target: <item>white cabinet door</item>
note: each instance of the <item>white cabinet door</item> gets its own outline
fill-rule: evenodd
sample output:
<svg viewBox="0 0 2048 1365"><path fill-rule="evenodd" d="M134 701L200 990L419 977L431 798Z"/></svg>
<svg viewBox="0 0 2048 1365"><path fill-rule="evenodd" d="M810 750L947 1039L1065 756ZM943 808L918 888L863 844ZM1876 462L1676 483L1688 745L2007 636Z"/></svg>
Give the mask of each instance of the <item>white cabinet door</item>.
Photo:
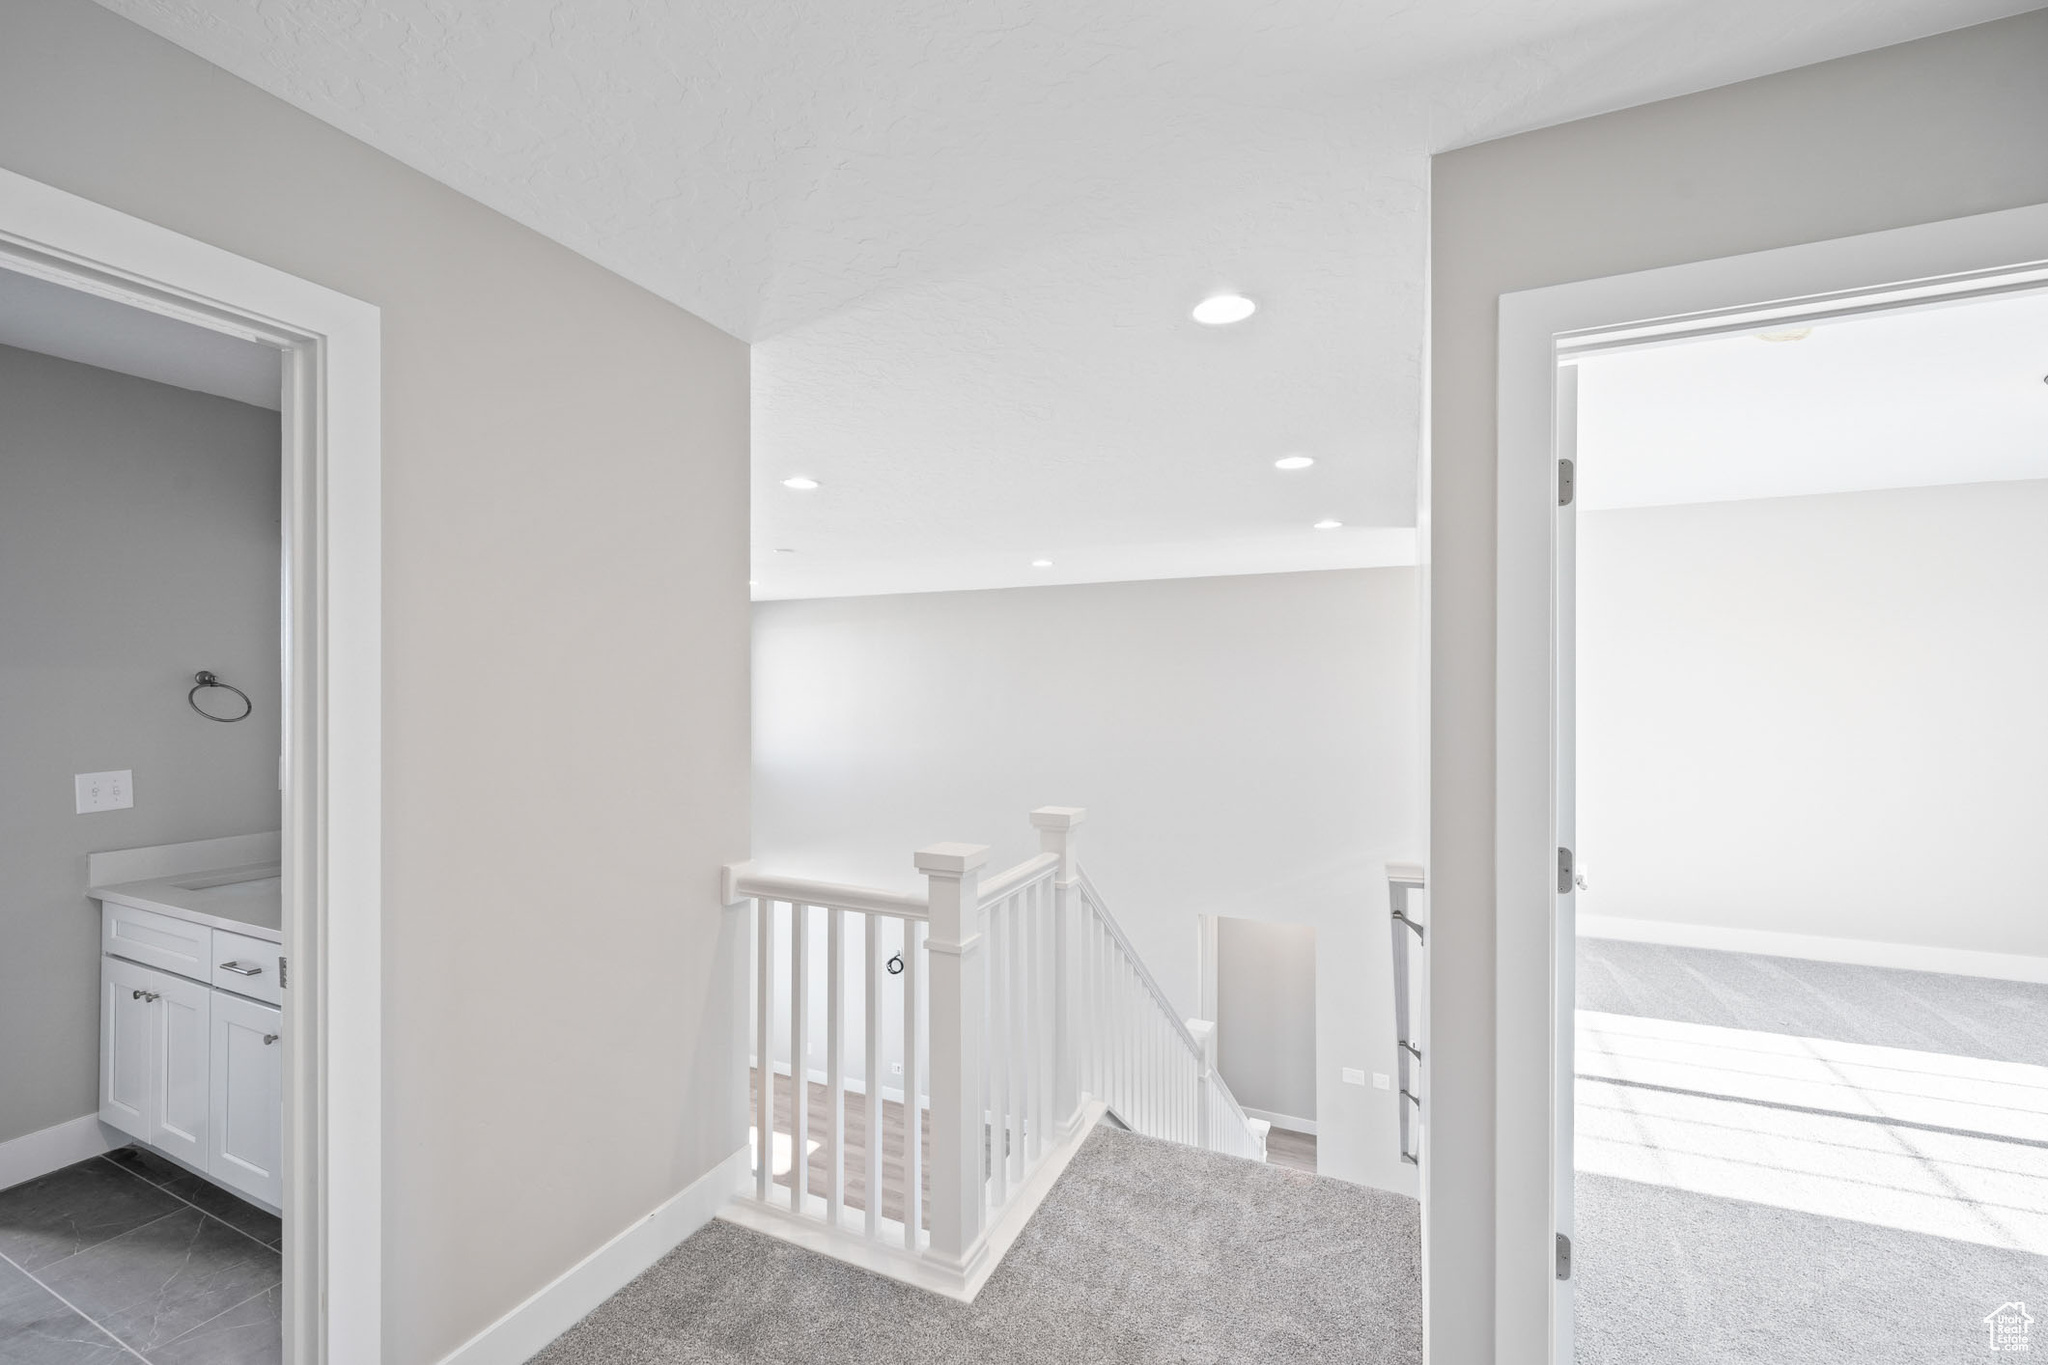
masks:
<svg viewBox="0 0 2048 1365"><path fill-rule="evenodd" d="M149 1141L153 1146L202 1168L207 1155L211 1017L214 992L207 986L161 972L152 972L154 990L157 994L157 1102Z"/></svg>
<svg viewBox="0 0 2048 1365"><path fill-rule="evenodd" d="M205 1168L215 1180L275 1207L281 1204L281 1010L227 993L217 993L213 1000L211 1077L210 1142Z"/></svg>
<svg viewBox="0 0 2048 1365"><path fill-rule="evenodd" d="M150 1141L155 1057L154 1034L156 992L149 969L115 958L102 958L102 1002L100 1014L100 1120L143 1141Z"/></svg>

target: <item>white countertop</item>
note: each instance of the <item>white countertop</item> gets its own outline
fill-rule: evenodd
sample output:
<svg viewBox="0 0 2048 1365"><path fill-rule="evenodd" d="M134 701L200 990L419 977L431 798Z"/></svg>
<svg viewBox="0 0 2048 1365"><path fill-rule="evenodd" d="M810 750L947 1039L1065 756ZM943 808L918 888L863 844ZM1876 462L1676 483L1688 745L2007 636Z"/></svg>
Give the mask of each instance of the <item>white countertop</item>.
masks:
<svg viewBox="0 0 2048 1365"><path fill-rule="evenodd" d="M89 888L87 894L102 901L147 910L275 942L281 942L281 881L279 864L271 863L184 873Z"/></svg>

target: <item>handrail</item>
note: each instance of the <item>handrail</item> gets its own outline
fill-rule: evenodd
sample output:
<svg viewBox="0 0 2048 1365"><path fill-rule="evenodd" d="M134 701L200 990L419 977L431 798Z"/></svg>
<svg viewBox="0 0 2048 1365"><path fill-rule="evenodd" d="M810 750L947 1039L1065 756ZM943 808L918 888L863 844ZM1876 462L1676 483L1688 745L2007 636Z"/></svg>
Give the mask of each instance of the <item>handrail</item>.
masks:
<svg viewBox="0 0 2048 1365"><path fill-rule="evenodd" d="M928 898L924 896L794 877L742 872L734 879L733 885L737 895L829 908L883 914L918 920L929 919Z"/></svg>
<svg viewBox="0 0 2048 1365"><path fill-rule="evenodd" d="M1170 1022L1176 1034L1193 1055L1200 1057L1202 1049L1148 969L1109 910L1083 867L1079 872L1079 881L1085 899L1093 907L1119 947L1153 997L1155 1002Z"/></svg>
<svg viewBox="0 0 2048 1365"><path fill-rule="evenodd" d="M1051 853L1042 853L997 875L981 885L978 893L980 902L984 906L1031 885L1056 871L1060 862L1059 855Z"/></svg>

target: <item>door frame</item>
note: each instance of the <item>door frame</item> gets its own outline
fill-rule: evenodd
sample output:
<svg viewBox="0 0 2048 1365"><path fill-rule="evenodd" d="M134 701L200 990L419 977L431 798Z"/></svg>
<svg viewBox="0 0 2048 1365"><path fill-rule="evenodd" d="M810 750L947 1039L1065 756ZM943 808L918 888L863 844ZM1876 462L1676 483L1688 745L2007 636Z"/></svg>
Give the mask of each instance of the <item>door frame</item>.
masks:
<svg viewBox="0 0 2048 1365"><path fill-rule="evenodd" d="M0 266L276 349L281 354L283 733L281 764L284 950L292 968L284 997L284 1359L292 1365L348 1365L379 1360L381 1349L381 668L380 313L367 303L0 168Z"/></svg>
<svg viewBox="0 0 2048 1365"><path fill-rule="evenodd" d="M1569 1149L1571 1114L1559 1112L1559 1084L1571 1069L1558 983L1560 897L1557 891L1558 552L1555 426L1559 365L1589 351L1639 347L1967 299L2048 285L2048 204L1501 295L1498 322L1495 845L1495 1365L1555 1364L1558 1290L1555 1269L1560 1153Z"/></svg>

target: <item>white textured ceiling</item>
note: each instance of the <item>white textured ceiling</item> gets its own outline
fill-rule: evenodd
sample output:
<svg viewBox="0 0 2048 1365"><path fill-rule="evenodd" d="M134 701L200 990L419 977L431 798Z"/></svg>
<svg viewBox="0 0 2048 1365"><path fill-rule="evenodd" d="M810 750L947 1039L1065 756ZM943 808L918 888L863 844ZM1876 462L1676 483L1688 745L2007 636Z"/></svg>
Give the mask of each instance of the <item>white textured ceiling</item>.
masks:
<svg viewBox="0 0 2048 1365"><path fill-rule="evenodd" d="M1579 505L1589 510L2048 477L2048 290L1987 300L1864 317L1816 326L1802 339L1769 341L1753 336L1733 336L1586 358L1579 363Z"/></svg>
<svg viewBox="0 0 2048 1365"><path fill-rule="evenodd" d="M1208 0L1138 4L1125 0L850 0L837 4L739 0L102 0L111 8L755 343L755 575L764 598L1389 563L1412 552L1420 420L1427 153L1447 146L1751 76L2033 8L2037 0ZM1250 323L1212 334L1186 320L1190 305L1220 286L1246 290L1262 303ZM1296 449L1319 459L1312 471L1281 476L1270 461ZM778 486L792 472L824 483L807 495Z"/></svg>

